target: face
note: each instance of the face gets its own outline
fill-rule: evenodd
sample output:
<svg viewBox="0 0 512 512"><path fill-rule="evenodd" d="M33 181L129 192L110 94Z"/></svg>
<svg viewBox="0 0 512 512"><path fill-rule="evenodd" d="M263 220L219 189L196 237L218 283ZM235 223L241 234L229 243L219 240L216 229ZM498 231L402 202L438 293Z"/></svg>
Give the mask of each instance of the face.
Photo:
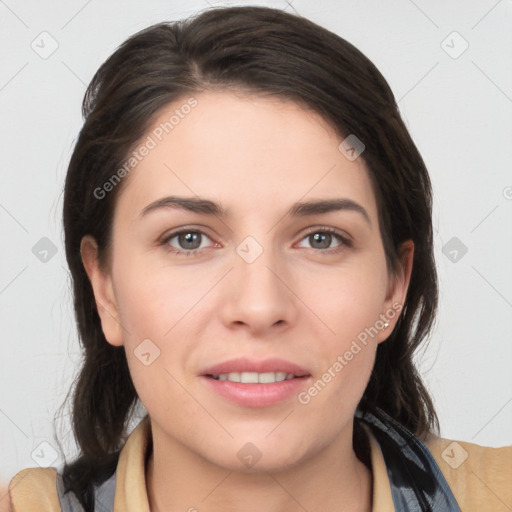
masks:
<svg viewBox="0 0 512 512"><path fill-rule="evenodd" d="M374 194L362 157L351 162L338 148L341 140L320 117L291 102L225 92L197 93L194 108L183 108L188 98L164 108L140 144L150 148L129 174L118 198L113 223L112 265L108 273L98 270L93 241L86 237L82 244L82 258L92 282L105 335L112 345L124 345L134 385L151 418L154 433L219 466L235 470L250 470L247 457L262 457L252 470L272 470L288 467L316 455L351 433L354 412L370 377L378 344L390 336L409 283L412 247L404 261L403 271L392 277L387 271ZM178 109L180 121L164 125Z"/></svg>

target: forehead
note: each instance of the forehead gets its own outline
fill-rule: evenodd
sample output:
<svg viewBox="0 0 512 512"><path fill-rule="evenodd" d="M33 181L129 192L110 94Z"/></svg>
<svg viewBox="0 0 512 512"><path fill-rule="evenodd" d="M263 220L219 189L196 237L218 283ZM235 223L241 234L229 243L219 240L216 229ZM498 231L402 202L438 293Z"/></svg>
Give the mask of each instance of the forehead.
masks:
<svg viewBox="0 0 512 512"><path fill-rule="evenodd" d="M283 209L290 204L309 197L335 198L348 197L364 204L372 217L377 213L370 180L362 157L350 162L338 148L342 140L320 116L290 101L229 92L206 92L185 97L166 106L158 113L149 129L134 150L139 152L139 160L126 178L127 182L119 198L119 208L141 210L148 203L166 195L198 196L211 198L240 214ZM144 145L148 149L140 151Z"/></svg>

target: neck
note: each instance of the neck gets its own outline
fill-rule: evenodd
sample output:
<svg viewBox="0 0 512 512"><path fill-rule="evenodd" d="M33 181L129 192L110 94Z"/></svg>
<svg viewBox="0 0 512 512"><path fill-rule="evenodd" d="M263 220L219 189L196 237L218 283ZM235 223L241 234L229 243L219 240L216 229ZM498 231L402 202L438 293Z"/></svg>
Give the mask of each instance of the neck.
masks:
<svg viewBox="0 0 512 512"><path fill-rule="evenodd" d="M225 512L232 510L280 512L319 512L370 512L372 508L372 473L356 456L352 447L352 428L344 432L329 445L313 456L285 470L248 473L232 471L214 464L187 448L152 425L153 439L153 448L148 460L146 471L146 482L151 512L182 510L191 511Z"/></svg>

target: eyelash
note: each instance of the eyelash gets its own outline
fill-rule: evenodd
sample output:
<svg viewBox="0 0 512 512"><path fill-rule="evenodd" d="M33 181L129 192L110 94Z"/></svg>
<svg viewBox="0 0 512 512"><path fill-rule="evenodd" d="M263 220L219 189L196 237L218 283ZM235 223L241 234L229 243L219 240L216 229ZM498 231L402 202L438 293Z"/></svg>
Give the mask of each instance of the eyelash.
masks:
<svg viewBox="0 0 512 512"><path fill-rule="evenodd" d="M336 236L341 243L337 246L331 249L311 249L318 251L324 255L331 255L339 253L345 248L350 248L353 246L353 242L349 238L342 235L336 230L326 226L311 228L302 238L301 241L303 240L312 234L321 233L326 233ZM183 233L198 233L207 237L210 238L207 234L200 230L189 228L184 228L171 233L160 241L160 245L165 246L168 251L176 255L185 257L198 256L202 254L203 249L185 250L180 250L168 245L169 241Z"/></svg>

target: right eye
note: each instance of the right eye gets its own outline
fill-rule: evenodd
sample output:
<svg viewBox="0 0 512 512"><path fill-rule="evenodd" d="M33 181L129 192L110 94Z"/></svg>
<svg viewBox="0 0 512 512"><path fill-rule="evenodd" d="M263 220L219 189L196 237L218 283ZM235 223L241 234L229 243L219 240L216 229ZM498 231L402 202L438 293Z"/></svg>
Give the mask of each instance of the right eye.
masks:
<svg viewBox="0 0 512 512"><path fill-rule="evenodd" d="M207 247L207 245L203 245L204 238L211 240L204 232L194 229L181 229L171 233L164 238L161 242L162 245L167 245L166 249L175 254L187 256L195 256L201 254L203 249ZM170 242L176 239L175 246Z"/></svg>

